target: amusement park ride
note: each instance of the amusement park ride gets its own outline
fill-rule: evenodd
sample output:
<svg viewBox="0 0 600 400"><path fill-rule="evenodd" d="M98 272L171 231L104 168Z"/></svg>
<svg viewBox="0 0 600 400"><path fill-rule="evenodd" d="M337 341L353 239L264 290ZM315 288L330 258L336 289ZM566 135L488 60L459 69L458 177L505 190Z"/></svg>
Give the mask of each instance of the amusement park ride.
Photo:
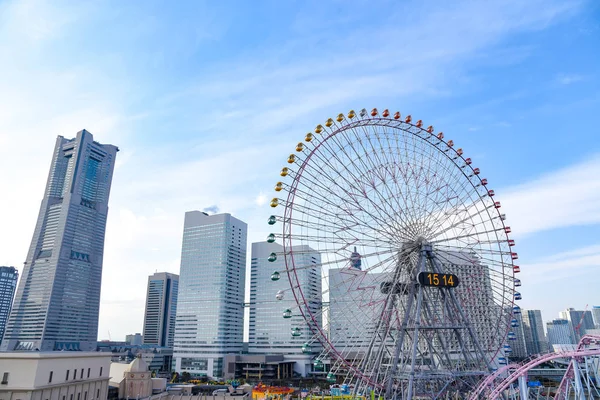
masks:
<svg viewBox="0 0 600 400"><path fill-rule="evenodd" d="M301 351L313 355L314 371L320 371L330 383L344 384L351 388L351 395L390 399L485 398L527 398L527 370L553 357L570 359L569 368L555 398L595 398L595 376L590 370L590 357L597 355L599 338L586 335L577 349L571 352L547 355L518 366L506 365L517 320L520 280L515 277L520 272L510 228L492 189L469 158L440 132L398 112L364 110L341 114L310 131L288 157L275 188L277 195L269 204L281 213L269 217L268 222L276 230L267 237L268 242L281 242L283 249L270 255L269 261L283 260L284 269L272 272L271 280L287 277L290 287L275 294L277 301L292 295L297 307L282 310L284 319L300 313L313 335L306 338ZM316 269L321 279L321 295L316 297L306 290L305 271ZM302 254L309 251L321 254L321 264L305 264ZM306 331L290 324L290 335L297 337Z"/></svg>

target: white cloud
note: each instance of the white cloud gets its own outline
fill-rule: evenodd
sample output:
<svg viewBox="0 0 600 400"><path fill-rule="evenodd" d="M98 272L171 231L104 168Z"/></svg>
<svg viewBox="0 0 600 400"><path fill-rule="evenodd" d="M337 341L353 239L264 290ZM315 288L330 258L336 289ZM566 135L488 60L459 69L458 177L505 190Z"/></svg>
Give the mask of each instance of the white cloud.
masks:
<svg viewBox="0 0 600 400"><path fill-rule="evenodd" d="M525 235L547 230L571 226L600 224L600 155L590 159L554 172L549 173L533 181L503 191L500 199L507 214L509 223L516 235Z"/></svg>
<svg viewBox="0 0 600 400"><path fill-rule="evenodd" d="M260 192L258 196L257 196L255 200L255 204L258 206L262 206L266 204L268 200L267 196L262 192Z"/></svg>
<svg viewBox="0 0 600 400"><path fill-rule="evenodd" d="M573 83L579 82L583 80L583 76L575 74L560 74L555 78L556 82L562 85L569 85Z"/></svg>
<svg viewBox="0 0 600 400"><path fill-rule="evenodd" d="M522 281L524 285L519 289L523 295L523 301L519 304L526 309L542 309L543 320L547 321L558 317L558 312L569 307L574 307L581 310L588 304L590 310L592 305L600 305L600 299L597 288L600 283L600 277L597 272L600 268L600 244L589 246L540 258L531 263L526 263L521 266L522 273L518 276Z"/></svg>

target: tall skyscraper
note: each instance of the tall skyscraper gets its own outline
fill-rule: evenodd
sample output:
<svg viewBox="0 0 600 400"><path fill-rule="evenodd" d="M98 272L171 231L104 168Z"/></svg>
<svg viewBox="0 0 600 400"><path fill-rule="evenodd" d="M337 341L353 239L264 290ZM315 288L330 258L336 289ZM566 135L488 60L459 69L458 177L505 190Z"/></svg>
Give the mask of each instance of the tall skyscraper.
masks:
<svg viewBox="0 0 600 400"><path fill-rule="evenodd" d="M593 306L592 311L592 315L595 327L595 329L600 329L600 306Z"/></svg>
<svg viewBox="0 0 600 400"><path fill-rule="evenodd" d="M548 339L549 345L575 344L575 339L573 335L574 333L571 325L569 321L565 319L555 319L555 320L547 322L547 327Z"/></svg>
<svg viewBox="0 0 600 400"><path fill-rule="evenodd" d="M143 335L143 344L149 344L164 347L173 348L178 292L179 276L171 273L161 272L149 276L144 322Z"/></svg>
<svg viewBox="0 0 600 400"><path fill-rule="evenodd" d="M277 243L259 242L252 243L251 264L250 308L249 329L249 343L248 352L254 354L270 354L303 355L303 345L312 335L310 328L304 320L292 293L287 275L282 272L279 279L274 281L270 278L273 272L285 271L284 257L280 256L273 262L267 261L271 253L281 253L284 247ZM298 284L309 304L304 310L309 311L317 317L319 326L322 327L321 314L321 281L320 268L321 258L319 253L308 246L295 246L293 249L295 264L303 267L297 271ZM318 343L311 345L311 350L305 349L307 364L311 364L310 353L319 352ZM291 318L283 318L283 314L288 309L291 313ZM292 336L293 328L298 328L299 336Z"/></svg>
<svg viewBox="0 0 600 400"><path fill-rule="evenodd" d="M5 350L78 350L89 351L96 349L105 231L111 182L118 148L112 145L103 145L93 140L92 134L82 129L73 140L58 136L54 150L48 179L35 229L1 348Z"/></svg>
<svg viewBox="0 0 600 400"><path fill-rule="evenodd" d="M18 272L14 267L0 266L0 342L1 342L9 315L12 307L15 290L18 278Z"/></svg>
<svg viewBox="0 0 600 400"><path fill-rule="evenodd" d="M511 330L514 334L514 339L510 339L508 342L512 349L511 353L509 355L511 358L522 359L527 357L526 336L523 316L522 312L517 314L513 314L512 320L517 320L517 327L512 327L511 325Z"/></svg>
<svg viewBox="0 0 600 400"><path fill-rule="evenodd" d="M594 329L594 323L591 311L576 310L573 308L569 308L564 311L559 312L559 318L568 320L573 331L573 336L575 339L577 341L586 334L586 331L590 329Z"/></svg>
<svg viewBox="0 0 600 400"><path fill-rule="evenodd" d="M209 215L199 211L190 211L185 214L176 323L175 328L174 353L173 357L175 370L179 372L187 371L193 374L219 377L223 375L223 358L226 354L242 352L243 340L244 296L247 241L247 224L227 214Z"/></svg>
<svg viewBox="0 0 600 400"><path fill-rule="evenodd" d="M526 347L528 356L545 353L548 351L548 343L544 334L543 322L541 312L540 310L522 310L523 329L524 331Z"/></svg>

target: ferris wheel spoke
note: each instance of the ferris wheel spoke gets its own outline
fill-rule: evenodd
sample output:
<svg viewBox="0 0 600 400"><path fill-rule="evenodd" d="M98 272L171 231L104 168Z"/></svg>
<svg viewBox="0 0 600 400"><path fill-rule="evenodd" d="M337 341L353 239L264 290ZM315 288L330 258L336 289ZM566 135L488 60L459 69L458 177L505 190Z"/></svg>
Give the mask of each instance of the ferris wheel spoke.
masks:
<svg viewBox="0 0 600 400"><path fill-rule="evenodd" d="M394 218L386 211L385 207L381 207L377 206L374 202L370 201L371 205L374 205L379 214L382 221L388 221ZM339 141L334 137L332 142L337 143L340 148L353 167L357 168L356 163L353 162L354 157L351 157L346 151L344 146L340 146ZM364 185L362 189L362 192L367 199L366 193L370 185L374 187L375 186L374 181L369 182L364 182ZM366 168L369 172L369 167L362 161L365 159L370 159L367 157L361 157L359 153L357 158L362 164L362 168ZM388 200L376 191L371 192L378 196L378 200L388 204ZM355 182L361 182L364 181L355 175L352 176ZM341 136L348 138L345 131L341 131ZM356 151L356 147L351 147L352 151ZM350 172L349 168L345 167L346 171ZM362 149L366 151L366 150L363 145ZM375 168L372 164L370 167ZM362 147L362 142L358 141L360 142ZM374 157L377 157L376 153Z"/></svg>
<svg viewBox="0 0 600 400"><path fill-rule="evenodd" d="M476 238L482 235L488 235L492 233L496 234L498 232L504 231L504 228L498 228L490 230L478 231L474 230L474 227L471 227L472 231L470 233L451 237L438 240L429 242L429 243L434 244L445 243L453 240L457 240L469 238ZM486 243L499 243L499 240L495 241L481 241L477 240L477 243L481 244Z"/></svg>
<svg viewBox="0 0 600 400"><path fill-rule="evenodd" d="M354 146L355 152L357 147L362 148L362 153L357 155L357 159L363 164L366 171L370 171L373 176L370 182L372 191L376 194L386 207L391 210L395 209L399 209L390 203L390 199L394 199L396 197L389 191L389 187L385 185L386 177L378 175L379 169L384 168L389 168L390 163L382 163L379 159L379 155L375 150L368 134L361 135L362 132L351 129L352 133L358 138L367 137L366 141L370 143L371 149L367 149L364 144L364 140L357 140L357 146ZM392 215L386 212L386 221L393 221L397 217L403 220L403 216L402 212ZM381 194L375 189L377 188L374 177L378 176L382 188L385 189L385 193ZM388 169L387 172L395 179L393 172ZM370 157L364 157L361 154L366 155L371 154L373 159ZM363 131L367 128L363 127Z"/></svg>
<svg viewBox="0 0 600 400"><path fill-rule="evenodd" d="M376 215L369 211L362 205L358 201L357 196L362 199L368 201L368 197L358 195L363 191L345 178L338 172L338 177L343 179L348 186L354 190L354 192L350 192L335 179L328 178L334 187L338 188L346 195L344 200L352 199L355 205L356 203L361 213L369 217L379 226L385 227L384 220L381 219ZM325 189L326 193L331 191L331 187L325 188L314 179L311 183L312 188L319 187ZM319 158L331 168L330 162L319 155L317 158ZM314 177L311 172L305 169L305 172L309 175ZM322 196L322 198L326 198L328 196Z"/></svg>

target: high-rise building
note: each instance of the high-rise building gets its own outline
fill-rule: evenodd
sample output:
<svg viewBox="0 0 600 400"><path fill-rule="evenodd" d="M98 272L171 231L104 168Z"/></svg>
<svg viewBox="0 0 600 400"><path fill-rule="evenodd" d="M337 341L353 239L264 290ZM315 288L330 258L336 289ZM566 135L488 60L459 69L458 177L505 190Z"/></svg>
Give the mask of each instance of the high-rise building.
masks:
<svg viewBox="0 0 600 400"><path fill-rule="evenodd" d="M548 351L548 343L544 334L543 322L541 312L540 310L522 310L523 331L524 331L527 354L528 356L545 353Z"/></svg>
<svg viewBox="0 0 600 400"><path fill-rule="evenodd" d="M14 267L0 266L0 341L1 343L7 321L11 310L16 286L18 278L18 272Z"/></svg>
<svg viewBox="0 0 600 400"><path fill-rule="evenodd" d="M547 327L548 339L549 345L576 344L575 343L574 333L571 324L568 320L564 319L555 319L555 320L547 322Z"/></svg>
<svg viewBox="0 0 600 400"><path fill-rule="evenodd" d="M271 254L283 252L283 246L277 243L260 242L252 243L251 265L249 325L249 339L248 354L283 354L288 359L296 361L296 372L305 375L310 369L311 357L320 350L317 342L309 346L302 346L312 335L311 329L306 323L290 289L290 283L285 271L284 257L280 256L273 262L268 261ZM322 328L320 254L308 246L294 246L293 251L295 265L303 267L296 270L297 285L309 305L302 310L314 315L320 328ZM283 314L289 310L289 318L283 318Z"/></svg>
<svg viewBox="0 0 600 400"><path fill-rule="evenodd" d="M210 215L199 211L190 211L185 214L174 346L173 364L176 371L221 378L223 374L223 359L226 354L242 352L243 342L243 329L245 273L247 242L247 224L227 214Z"/></svg>
<svg viewBox="0 0 600 400"><path fill-rule="evenodd" d="M35 229L1 347L2 350L73 350L92 351L96 349L105 231L111 182L118 148L112 145L104 145L94 141L92 134L82 129L73 140L59 136L55 145L48 179Z"/></svg>
<svg viewBox="0 0 600 400"><path fill-rule="evenodd" d="M594 323L595 327L595 329L600 329L600 306L593 306L592 310L591 310Z"/></svg>
<svg viewBox="0 0 600 400"><path fill-rule="evenodd" d="M371 340L377 333L378 321L381 314L381 308L384 304L385 294L381 294L380 287L389 274L381 272L376 273L372 272L362 271L349 262L348 266L344 268L329 268L327 282L328 286L327 290L329 297L329 339L342 355L347 359L362 359L368 351Z"/></svg>
<svg viewBox="0 0 600 400"><path fill-rule="evenodd" d="M144 322L143 335L143 344L149 344L164 347L173 348L178 292L179 276L171 273L161 272L149 276Z"/></svg>
<svg viewBox="0 0 600 400"><path fill-rule="evenodd" d="M139 333L135 333L133 334L129 334L125 336L125 342L129 345L137 346L142 344L142 335Z"/></svg>
<svg viewBox="0 0 600 400"><path fill-rule="evenodd" d="M526 334L526 329L524 325L523 313L517 313L512 315L511 325L515 320L517 321L516 326L511 326L511 331L515 336L511 335L512 339L510 339L508 344L510 345L512 350L509 355L511 358L522 359L527 357Z"/></svg>
<svg viewBox="0 0 600 400"><path fill-rule="evenodd" d="M577 341L586 334L587 330L594 329L594 323L591 311L576 310L573 308L569 308L564 311L559 312L559 318L568 320L573 331L573 336L575 339Z"/></svg>

